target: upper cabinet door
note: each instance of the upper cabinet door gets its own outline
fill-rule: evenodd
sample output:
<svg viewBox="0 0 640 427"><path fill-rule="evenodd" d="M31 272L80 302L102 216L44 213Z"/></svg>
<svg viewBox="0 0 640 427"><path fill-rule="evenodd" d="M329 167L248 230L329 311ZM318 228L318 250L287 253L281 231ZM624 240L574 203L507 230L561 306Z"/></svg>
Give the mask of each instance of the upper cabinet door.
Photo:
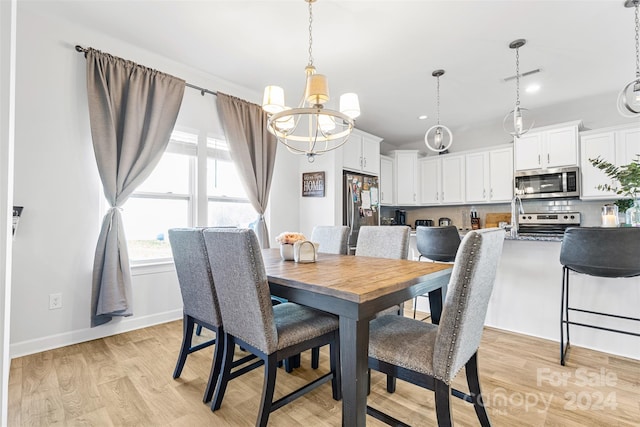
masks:
<svg viewBox="0 0 640 427"><path fill-rule="evenodd" d="M371 138L365 136L362 140L362 168L363 172L373 175L380 175L380 140Z"/></svg>
<svg viewBox="0 0 640 427"><path fill-rule="evenodd" d="M578 130L576 126L572 126L567 128L549 130L545 132L545 150L542 161L545 166L549 168L565 166L574 166L578 164L577 150Z"/></svg>
<svg viewBox="0 0 640 427"><path fill-rule="evenodd" d="M394 200L393 193L393 160L385 156L380 156L380 205L392 205Z"/></svg>
<svg viewBox="0 0 640 427"><path fill-rule="evenodd" d="M440 195L441 173L441 159L431 157L429 158L424 158L419 160L420 178L420 200L422 205L435 205L441 203Z"/></svg>
<svg viewBox="0 0 640 427"><path fill-rule="evenodd" d="M610 192L597 189L597 186L607 184L614 185L613 181L602 171L591 164L589 159L595 159L599 157L604 160L615 163L616 154L615 131L606 132L586 135L581 136L581 175L582 179L581 186L581 197L587 199L593 199L602 198L609 199L617 197L614 192Z"/></svg>
<svg viewBox="0 0 640 427"><path fill-rule="evenodd" d="M394 152L395 160L394 170L395 176L394 184L395 190L396 204L400 206L414 205L418 205L417 183L418 179L417 162L417 150L399 150Z"/></svg>
<svg viewBox="0 0 640 427"><path fill-rule="evenodd" d="M465 196L465 176L464 155L458 156L447 156L442 159L442 188L441 199L443 203L463 203Z"/></svg>
<svg viewBox="0 0 640 427"><path fill-rule="evenodd" d="M363 138L360 134L352 133L347 141L343 146L343 168L361 172L362 168L362 144Z"/></svg>
<svg viewBox="0 0 640 427"><path fill-rule="evenodd" d="M616 161L618 165L625 165L631 163L640 153L640 127L635 128L616 131L616 146L618 150L618 157Z"/></svg>
<svg viewBox="0 0 640 427"><path fill-rule="evenodd" d="M513 197L514 184L513 179L514 172L513 167L513 149L510 147L506 148L493 150L489 152L489 199L491 202L510 201Z"/></svg>
<svg viewBox="0 0 640 427"><path fill-rule="evenodd" d="M378 176L380 172L380 143L382 139L366 133L360 130L354 129L348 140L343 146L342 152L343 154L343 167L346 169L371 175Z"/></svg>
<svg viewBox="0 0 640 427"><path fill-rule="evenodd" d="M466 201L470 203L485 202L488 200L489 196L487 187L489 183L488 177L489 173L489 167L488 154L484 152L467 154L465 159L466 179Z"/></svg>
<svg viewBox="0 0 640 427"><path fill-rule="evenodd" d="M515 170L523 170L538 169L542 168L542 133L527 133L521 137L514 139L515 149Z"/></svg>

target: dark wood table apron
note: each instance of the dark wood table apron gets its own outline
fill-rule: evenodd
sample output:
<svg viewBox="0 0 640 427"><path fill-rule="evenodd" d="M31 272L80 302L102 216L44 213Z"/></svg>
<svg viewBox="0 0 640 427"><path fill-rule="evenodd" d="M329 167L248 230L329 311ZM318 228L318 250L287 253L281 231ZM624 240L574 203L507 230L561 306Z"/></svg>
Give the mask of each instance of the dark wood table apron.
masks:
<svg viewBox="0 0 640 427"><path fill-rule="evenodd" d="M438 323L451 273L452 265L446 264L343 255L320 254L316 263L299 263L281 260L279 249L264 249L263 257L272 293L294 302L338 315L340 324L340 346L342 373L343 405L342 426L366 426L366 413L369 321L378 311L409 300L418 295L428 293L433 323Z"/></svg>

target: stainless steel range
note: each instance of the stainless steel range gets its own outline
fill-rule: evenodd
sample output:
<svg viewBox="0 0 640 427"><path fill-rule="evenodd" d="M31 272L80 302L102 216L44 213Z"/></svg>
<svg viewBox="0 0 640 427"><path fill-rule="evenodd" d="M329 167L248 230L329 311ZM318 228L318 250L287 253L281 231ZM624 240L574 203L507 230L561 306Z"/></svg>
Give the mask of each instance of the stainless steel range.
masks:
<svg viewBox="0 0 640 427"><path fill-rule="evenodd" d="M547 212L543 213L527 213L519 215L519 225L518 229L519 233L532 234L563 234L566 228L573 226L580 226L581 220L581 216L580 212L556 212L552 213Z"/></svg>

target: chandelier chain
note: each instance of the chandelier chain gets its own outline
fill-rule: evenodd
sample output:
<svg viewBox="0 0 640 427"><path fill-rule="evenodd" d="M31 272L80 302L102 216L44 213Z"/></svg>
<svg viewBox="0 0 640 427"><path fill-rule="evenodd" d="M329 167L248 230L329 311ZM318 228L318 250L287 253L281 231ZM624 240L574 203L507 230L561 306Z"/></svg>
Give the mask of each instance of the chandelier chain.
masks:
<svg viewBox="0 0 640 427"><path fill-rule="evenodd" d="M519 107L520 103L520 82L519 61L519 48L516 48L516 107Z"/></svg>
<svg viewBox="0 0 640 427"><path fill-rule="evenodd" d="M636 60L636 77L640 78L640 21L639 14L640 2L635 3L635 38Z"/></svg>
<svg viewBox="0 0 640 427"><path fill-rule="evenodd" d="M309 46L308 50L309 56L309 64L307 64L311 66L313 65L312 46L312 24L313 20L312 9L312 3L313 2L309 1Z"/></svg>

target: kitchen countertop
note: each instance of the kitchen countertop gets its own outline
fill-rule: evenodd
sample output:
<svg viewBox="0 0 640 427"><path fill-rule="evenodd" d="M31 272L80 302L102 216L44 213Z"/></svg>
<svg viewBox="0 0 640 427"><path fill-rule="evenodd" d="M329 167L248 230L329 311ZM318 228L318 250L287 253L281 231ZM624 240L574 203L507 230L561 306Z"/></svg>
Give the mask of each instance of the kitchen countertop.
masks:
<svg viewBox="0 0 640 427"><path fill-rule="evenodd" d="M561 242L563 235L561 234L554 234L532 233L519 233L517 238L511 238L509 231L505 231L505 240L522 241L542 241L557 242ZM459 229L459 233L461 238L472 229ZM410 234L412 237L416 237L416 232L414 228L412 228Z"/></svg>

